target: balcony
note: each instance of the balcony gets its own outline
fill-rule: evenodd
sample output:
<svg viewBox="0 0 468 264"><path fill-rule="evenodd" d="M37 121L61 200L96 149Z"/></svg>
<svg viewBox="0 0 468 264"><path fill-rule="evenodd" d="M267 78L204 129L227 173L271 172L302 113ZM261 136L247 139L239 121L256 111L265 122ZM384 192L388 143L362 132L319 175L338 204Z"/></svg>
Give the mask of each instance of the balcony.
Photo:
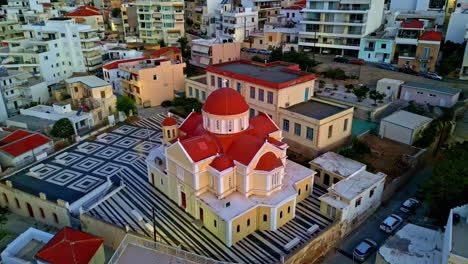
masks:
<svg viewBox="0 0 468 264"><path fill-rule="evenodd" d="M375 47L365 47L364 50L367 51L375 51Z"/></svg>

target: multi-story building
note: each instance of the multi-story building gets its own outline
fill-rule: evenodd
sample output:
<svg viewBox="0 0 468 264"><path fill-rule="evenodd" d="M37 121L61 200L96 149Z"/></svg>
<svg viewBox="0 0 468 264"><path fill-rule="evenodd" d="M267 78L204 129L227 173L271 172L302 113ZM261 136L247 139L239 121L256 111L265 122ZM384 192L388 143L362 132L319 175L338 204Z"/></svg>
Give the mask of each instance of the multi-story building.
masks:
<svg viewBox="0 0 468 264"><path fill-rule="evenodd" d="M229 247L257 230L276 230L295 217L296 205L311 194L313 187L312 179L314 172L298 164L288 160L286 156L287 144L281 142L281 131L265 113L249 118L249 106L241 95L233 89L221 88L211 93L203 107L201 114L192 112L182 124L178 125L175 118L169 117L163 121L163 145L152 150L147 159L149 181L159 190L181 207L189 214L200 221L203 226Z"/></svg>
<svg viewBox="0 0 468 264"><path fill-rule="evenodd" d="M241 42L248 38L252 32L256 31L259 27L258 22L259 22L258 13L257 9L249 7L233 7L229 4L222 5L221 3L221 8L217 9L215 21L216 25L216 30L221 32L221 37L231 38L237 42Z"/></svg>
<svg viewBox="0 0 468 264"><path fill-rule="evenodd" d="M378 31L365 36L361 39L359 53L359 58L369 62L375 62L392 63L392 59L394 54L395 37L391 35L388 31Z"/></svg>
<svg viewBox="0 0 468 264"><path fill-rule="evenodd" d="M106 60L121 60L137 58L143 57L143 53L144 52L133 49L131 49L124 47L117 46L117 47L110 48L103 52L103 58Z"/></svg>
<svg viewBox="0 0 468 264"><path fill-rule="evenodd" d="M191 55L191 59L190 63L198 66L205 67L214 64L238 60L240 59L240 55L241 43L232 41L234 39L224 39L219 38L215 39L200 39L192 40Z"/></svg>
<svg viewBox="0 0 468 264"><path fill-rule="evenodd" d="M280 15L281 7L281 0L241 0L242 5L243 7L247 7L256 8L254 9L258 11L258 28L263 29L264 25L271 19L271 17L279 16Z"/></svg>
<svg viewBox="0 0 468 264"><path fill-rule="evenodd" d="M269 27L265 26L263 36L262 42L264 42L264 46L260 48L265 48L269 49L281 47L283 51L298 50L299 28L295 27L291 28L292 27Z"/></svg>
<svg viewBox="0 0 468 264"><path fill-rule="evenodd" d="M4 46L0 51L0 60L5 68L12 70L20 70L28 72L36 76L41 76L50 85L61 81L69 77L75 72L86 72L85 58L89 63L91 57L84 58L83 46L86 42L85 50L89 44L90 49L95 49L94 44L100 40L96 37L86 39L87 32L95 32L89 25L77 25L74 20L65 18L52 18L45 22L37 23L24 26L22 27L28 31L23 39L3 40ZM99 60L96 55L94 60Z"/></svg>
<svg viewBox="0 0 468 264"><path fill-rule="evenodd" d="M185 30L189 30L195 33L200 33L209 37L215 37L215 23L210 21L215 17L216 13L216 9L219 7L220 1L212 0L199 0L195 1L194 0L190 1L184 1L185 5L185 15L188 28Z"/></svg>
<svg viewBox="0 0 468 264"><path fill-rule="evenodd" d="M459 78L462 80L468 80L468 45L466 45L463 58L462 64L460 68L460 74ZM465 41L468 41L468 24L467 22L465 33Z"/></svg>
<svg viewBox="0 0 468 264"><path fill-rule="evenodd" d="M93 29L97 30L101 36L102 37L104 37L104 34L105 28L103 15L101 13L99 9L91 6L82 6L77 9L65 15L65 17L74 19L78 24L90 25Z"/></svg>
<svg viewBox="0 0 468 264"><path fill-rule="evenodd" d="M370 1L370 0L356 2L340 1L319 1L311 0L307 2L306 7L303 11L302 31L300 33L299 45L303 48L321 52L325 49L333 53L358 55L360 43L360 39L374 31L381 26L383 14L384 4L383 0Z"/></svg>
<svg viewBox="0 0 468 264"><path fill-rule="evenodd" d="M94 123L90 125L97 125L105 123L110 120L108 118L113 116L116 111L116 97L113 93L113 90L111 85L105 81L93 75L76 77L65 80L68 92L71 97L73 106L78 109L81 108L92 115Z"/></svg>
<svg viewBox="0 0 468 264"><path fill-rule="evenodd" d="M0 22L0 41L2 41L6 39L13 39L22 38L24 35L24 31L21 26L17 21L13 21L9 20L11 21L4 21Z"/></svg>
<svg viewBox="0 0 468 264"><path fill-rule="evenodd" d="M141 60L146 59L144 58L139 58L135 59L119 60L111 62L102 66L104 80L111 84L113 91L114 94L119 95L123 95L123 91L121 78L120 75L119 64L129 62Z"/></svg>
<svg viewBox="0 0 468 264"><path fill-rule="evenodd" d="M29 106L32 102L43 103L49 101L49 97L48 88L46 82L39 77L32 77L29 73L22 71L9 71L2 67L0 70L0 95L1 93L0 104L5 105L6 112L1 114L6 114L9 116L19 113L19 109ZM0 116L0 122L6 121L4 115L2 119Z"/></svg>
<svg viewBox="0 0 468 264"><path fill-rule="evenodd" d="M44 8L43 4L45 3L50 4L50 0L41 0L37 1L33 0L20 0L22 1L14 0L8 0L7 5L3 5L0 9L0 14L6 16L7 20L16 21L21 23L25 23L32 22L29 18L29 16L33 16L36 14L44 13Z"/></svg>
<svg viewBox="0 0 468 264"><path fill-rule="evenodd" d="M303 20L302 11L303 7L304 9L306 5L306 0L303 0L292 3L289 5L284 6L284 3L288 1L282 1L283 7L280 12L280 16L286 17L287 22L290 23L294 23L296 24Z"/></svg>
<svg viewBox="0 0 468 264"><path fill-rule="evenodd" d="M83 58L85 66L87 72L94 72L100 69L102 65L102 53L99 45L97 44L100 39L97 30L93 28L79 29L79 36L81 49L83 54Z"/></svg>
<svg viewBox="0 0 468 264"><path fill-rule="evenodd" d="M132 39L138 38L139 33L138 30L137 7L134 3L123 3L121 6L121 17L123 25L124 38L127 42L128 41Z"/></svg>
<svg viewBox="0 0 468 264"><path fill-rule="evenodd" d="M467 32L468 24L468 0L456 0L456 5L454 10L450 17L447 29L446 37L446 41L451 41L457 43L463 43L465 39L465 33Z"/></svg>
<svg viewBox="0 0 468 264"><path fill-rule="evenodd" d="M123 94L135 100L136 104L147 106L157 106L166 100L173 100L174 96L176 92L184 92L185 75L183 71L186 65L185 63L181 63L166 59L148 59L144 60L138 60L130 62L122 63L118 65L122 82Z"/></svg>
<svg viewBox="0 0 468 264"><path fill-rule="evenodd" d="M394 60L398 65L398 67L408 67L418 72L428 72L435 71L435 67L440 49L440 45L443 37L441 32L431 31L424 31L424 21L415 20L407 22L402 22L398 30L395 40L396 45L395 50Z"/></svg>
<svg viewBox="0 0 468 264"><path fill-rule="evenodd" d="M144 0L136 0L136 4L138 8L137 11L138 29L141 41L148 43L158 43L159 40L163 40L168 46L177 46L178 44L177 40L185 35L184 24L184 7L183 1L177 0L166 1Z"/></svg>
<svg viewBox="0 0 468 264"><path fill-rule="evenodd" d="M291 128L294 124L295 131L283 125L284 135L290 147L308 156L313 156L322 151L335 147L349 138L352 122L353 108L348 108L338 105L315 100L311 102L314 92L315 75L310 73L300 71L298 65L282 62L275 62L267 64L256 63L249 61L241 60L212 65L206 68L206 75L192 78L186 82L186 96L205 101L206 97L219 88L227 87L234 89L244 96L250 107L249 112L251 117L262 112L267 115L277 124L285 124L291 122Z"/></svg>

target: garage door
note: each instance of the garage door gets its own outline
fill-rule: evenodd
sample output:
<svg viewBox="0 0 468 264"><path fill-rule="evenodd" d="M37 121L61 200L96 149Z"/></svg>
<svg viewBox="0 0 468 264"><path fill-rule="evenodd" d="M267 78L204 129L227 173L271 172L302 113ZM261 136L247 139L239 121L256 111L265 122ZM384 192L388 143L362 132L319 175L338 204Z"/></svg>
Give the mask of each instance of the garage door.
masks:
<svg viewBox="0 0 468 264"><path fill-rule="evenodd" d="M384 137L395 141L410 145L412 142L411 143L412 130L387 122L382 122L383 127L382 128Z"/></svg>

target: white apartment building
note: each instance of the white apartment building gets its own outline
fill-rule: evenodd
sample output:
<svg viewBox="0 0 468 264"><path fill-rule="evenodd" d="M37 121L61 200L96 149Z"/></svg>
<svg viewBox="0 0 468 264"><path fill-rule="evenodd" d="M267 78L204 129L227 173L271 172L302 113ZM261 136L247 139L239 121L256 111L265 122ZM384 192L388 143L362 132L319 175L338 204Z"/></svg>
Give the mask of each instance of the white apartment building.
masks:
<svg viewBox="0 0 468 264"><path fill-rule="evenodd" d="M22 38L24 34L23 35L23 30L19 22L10 20L8 21L1 21L0 24L0 41L2 41L6 39L9 39Z"/></svg>
<svg viewBox="0 0 468 264"><path fill-rule="evenodd" d="M44 13L44 8L42 4L45 3L50 3L50 0L8 0L7 5L3 5L0 9L0 14L6 15L7 20L19 21L17 22L25 23L29 22L28 19L28 15L32 15L36 13Z"/></svg>
<svg viewBox="0 0 468 264"><path fill-rule="evenodd" d="M249 36L254 31L258 30L258 25L259 21L258 12L256 9L249 7L241 7L231 8L231 4L221 5L221 7L217 11L217 15L215 20L216 24L216 29L222 37L235 39L233 40L237 42L241 42Z"/></svg>
<svg viewBox="0 0 468 264"><path fill-rule="evenodd" d="M97 30L88 26L83 25L79 30L80 47L83 53L83 57L85 66L87 72L94 72L100 69L102 65L102 54L101 47L96 43L100 41Z"/></svg>
<svg viewBox="0 0 468 264"><path fill-rule="evenodd" d="M6 112L9 116L19 113L19 109L29 105L32 102L46 102L49 100L49 96L47 84L40 77L32 77L29 73L22 71L7 71L4 67L0 67L0 92L3 99L0 103L5 106ZM0 122L7 120L0 117Z"/></svg>
<svg viewBox="0 0 468 264"><path fill-rule="evenodd" d="M184 24L184 2L180 0L158 1L152 0L136 0L137 9L137 14L138 28L141 40L146 43L158 43L159 40L164 40L165 43L170 46L174 46L178 45L177 40L185 35Z"/></svg>
<svg viewBox="0 0 468 264"><path fill-rule="evenodd" d="M99 38L92 36L93 30L89 25L77 25L73 19L54 18L44 22L31 24L23 26L26 31L23 38L19 39L5 40L2 42L7 45L0 50L0 61L8 70L20 70L28 72L36 76L41 76L50 85L64 80L69 77L75 72L85 72L99 66L97 62L102 59L94 53L97 49L95 46Z"/></svg>
<svg viewBox="0 0 468 264"><path fill-rule="evenodd" d="M367 0L356 2L352 2L345 0L336 1L312 0L308 0L303 11L302 31L300 33L299 45L304 49L309 50L315 49L321 53L325 50L332 53L357 55L359 50L360 40L363 37L379 28L382 23L384 4L384 0Z"/></svg>
<svg viewBox="0 0 468 264"><path fill-rule="evenodd" d="M241 0L242 4L242 6L247 8L249 7L256 8L254 9L258 11L258 28L263 29L263 27L272 17L279 16L280 14L282 0Z"/></svg>
<svg viewBox="0 0 468 264"><path fill-rule="evenodd" d="M467 29L468 21L468 0L458 0L455 6L456 6L454 12L451 14L446 34L445 41L451 41L457 43L462 43L465 39Z"/></svg>
<svg viewBox="0 0 468 264"><path fill-rule="evenodd" d="M459 78L462 80L468 80L468 45L466 45L464 55ZM465 41L468 41L468 23L466 24L465 33Z"/></svg>

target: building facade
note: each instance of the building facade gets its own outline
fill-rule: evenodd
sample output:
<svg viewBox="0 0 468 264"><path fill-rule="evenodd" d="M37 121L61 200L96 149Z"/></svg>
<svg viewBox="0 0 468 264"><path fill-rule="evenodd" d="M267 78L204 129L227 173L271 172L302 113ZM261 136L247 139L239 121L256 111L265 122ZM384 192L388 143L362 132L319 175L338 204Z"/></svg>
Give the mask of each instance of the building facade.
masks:
<svg viewBox="0 0 468 264"><path fill-rule="evenodd" d="M360 44L359 54L358 56L359 58L369 62L375 62L386 63L391 64L394 53L394 48L395 44L394 41L394 37L389 36L389 33L385 31L381 32L375 32L368 35L362 38Z"/></svg>
<svg viewBox="0 0 468 264"><path fill-rule="evenodd" d="M384 4L383 0L377 1L361 1L358 3L350 3L346 1L307 1L306 7L303 11L302 30L300 34L299 44L302 48L319 50L321 52L326 49L333 53L358 55L360 43L360 39L374 31L381 26L383 14Z"/></svg>
<svg viewBox="0 0 468 264"><path fill-rule="evenodd" d="M191 54L191 59L190 63L198 66L205 67L214 64L221 63L238 60L240 59L241 42L234 42L233 39L211 39L207 40L203 39L197 39L192 41Z"/></svg>
<svg viewBox="0 0 468 264"><path fill-rule="evenodd" d="M257 230L275 230L294 218L296 205L311 194L313 186L313 171L286 159L287 145L281 141L281 131L265 113L249 118L249 107L243 97L233 89L221 88L210 94L202 109L202 114L192 112L182 124L178 125L176 120L170 116L163 121L163 146L153 149L147 159L149 181L189 214L200 221L206 228L227 245L231 246Z"/></svg>
<svg viewBox="0 0 468 264"><path fill-rule="evenodd" d="M139 60L143 60L145 58L139 58L135 59L119 60L111 62L102 66L103 72L103 76L105 81L112 85L113 93L116 95L123 95L122 81L121 80L120 71L118 65L121 63L130 62Z"/></svg>
<svg viewBox="0 0 468 264"><path fill-rule="evenodd" d="M222 37L231 38L237 42L241 42L248 38L253 32L259 29L259 23L258 10L254 8L250 7L233 7L229 4L221 5L221 8L217 9L216 19L215 20L216 26L216 30L220 31Z"/></svg>
<svg viewBox="0 0 468 264"><path fill-rule="evenodd" d="M447 107L449 108L456 104L460 95L460 90L455 88L451 88L443 86L436 86L422 83L407 82L401 85L399 99L407 101L413 101L420 104L428 104L434 106Z"/></svg>
<svg viewBox="0 0 468 264"><path fill-rule="evenodd" d="M380 137L384 137L399 142L406 144L411 145L420 137L423 130L431 123L432 119L424 116L401 110L400 110L382 119L380 123L379 134Z"/></svg>

